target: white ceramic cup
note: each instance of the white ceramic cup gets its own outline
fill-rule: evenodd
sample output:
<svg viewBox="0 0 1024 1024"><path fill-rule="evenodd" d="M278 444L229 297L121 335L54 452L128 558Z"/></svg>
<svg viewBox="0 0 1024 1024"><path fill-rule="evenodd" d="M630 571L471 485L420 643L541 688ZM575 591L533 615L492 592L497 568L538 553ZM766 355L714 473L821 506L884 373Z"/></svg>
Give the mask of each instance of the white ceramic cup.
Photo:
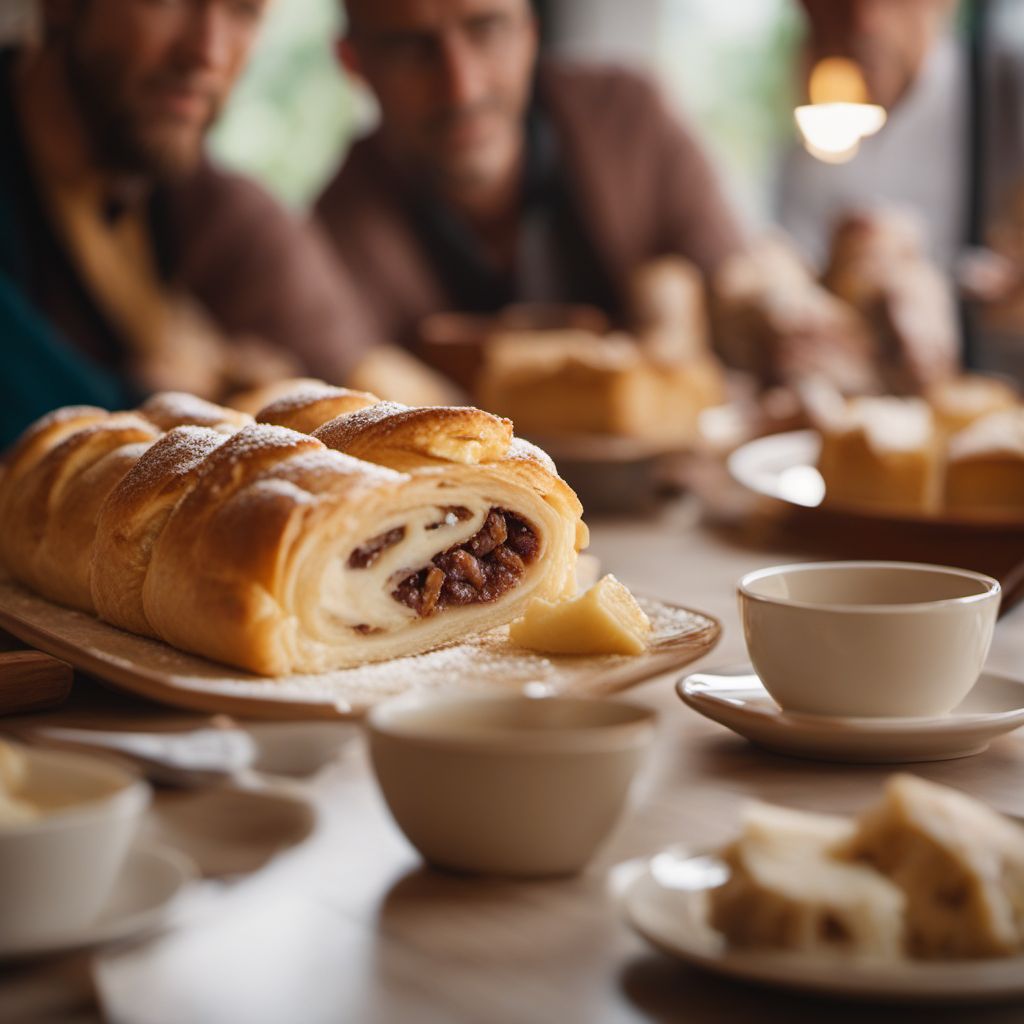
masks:
<svg viewBox="0 0 1024 1024"><path fill-rule="evenodd" d="M374 770L391 813L408 839L431 864L455 870L520 877L563 875L579 871L612 829L622 810L640 757L653 736L655 712L647 708L614 700L447 695L396 699L372 709L368 719L370 749Z"/></svg>
<svg viewBox="0 0 1024 1024"><path fill-rule="evenodd" d="M979 677L991 643L1001 596L1000 584L993 578L968 570L916 563L852 561L785 565L758 570L742 577L738 589L741 620L751 663L770 695L787 711L836 716L891 717L942 716L961 703Z"/></svg>
<svg viewBox="0 0 1024 1024"><path fill-rule="evenodd" d="M111 893L150 798L150 788L134 774L111 761L82 754L38 748L17 747L26 760L27 778L19 797L42 808L41 816L33 820L0 825L0 952L57 937L63 938L94 923Z"/></svg>

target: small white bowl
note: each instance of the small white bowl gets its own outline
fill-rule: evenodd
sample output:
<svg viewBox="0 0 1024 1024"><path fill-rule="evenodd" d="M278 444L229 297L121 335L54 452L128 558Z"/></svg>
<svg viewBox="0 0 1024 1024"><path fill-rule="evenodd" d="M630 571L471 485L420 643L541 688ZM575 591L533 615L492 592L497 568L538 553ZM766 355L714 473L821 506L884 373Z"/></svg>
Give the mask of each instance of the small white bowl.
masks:
<svg viewBox="0 0 1024 1024"><path fill-rule="evenodd" d="M910 717L945 715L958 705L979 678L992 638L1001 596L999 582L978 572L916 563L853 561L777 566L748 573L739 583L739 605L745 640L755 671L772 697L787 711L837 716Z"/></svg>
<svg viewBox="0 0 1024 1024"><path fill-rule="evenodd" d="M76 753L12 745L26 760L27 776L18 797L41 808L41 816L27 821L0 825L0 950L23 947L61 937L88 927L98 917L113 888L150 797L150 788L133 774L111 761Z"/></svg>
<svg viewBox="0 0 1024 1024"><path fill-rule="evenodd" d="M377 778L392 814L407 838L431 864L454 870L521 877L565 875L580 871L612 828L622 811L639 758L653 736L655 713L648 708L611 700L547 697L417 696L399 698L372 709L368 719L371 757Z"/></svg>

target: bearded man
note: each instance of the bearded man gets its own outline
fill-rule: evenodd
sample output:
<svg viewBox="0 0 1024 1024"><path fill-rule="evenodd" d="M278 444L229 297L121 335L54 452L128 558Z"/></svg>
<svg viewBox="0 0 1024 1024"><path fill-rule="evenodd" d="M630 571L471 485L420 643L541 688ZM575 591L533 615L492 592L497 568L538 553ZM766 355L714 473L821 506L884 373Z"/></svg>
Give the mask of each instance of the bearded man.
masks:
<svg viewBox="0 0 1024 1024"><path fill-rule="evenodd" d="M308 372L342 383L362 358L367 339L347 284L320 238L251 182L216 168L204 156L204 139L231 92L255 40L267 0L48 0L43 5L43 39L38 46L0 51L0 383L0 449L30 420L57 405L84 402L121 407L158 388L186 389L211 398L287 373Z"/></svg>

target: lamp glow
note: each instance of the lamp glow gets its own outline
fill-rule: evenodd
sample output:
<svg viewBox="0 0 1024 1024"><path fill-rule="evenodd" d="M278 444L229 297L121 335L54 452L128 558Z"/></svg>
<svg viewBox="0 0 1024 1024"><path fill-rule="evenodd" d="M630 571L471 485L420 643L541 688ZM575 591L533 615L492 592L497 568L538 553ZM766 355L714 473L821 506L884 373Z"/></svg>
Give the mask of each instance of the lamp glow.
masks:
<svg viewBox="0 0 1024 1024"><path fill-rule="evenodd" d="M887 117L884 107L867 102L868 90L860 68L852 61L842 58L827 58L816 65L811 74L809 86L810 104L797 107L794 114L805 148L820 161L837 164L847 162L857 155L862 140L875 134L885 125Z"/></svg>

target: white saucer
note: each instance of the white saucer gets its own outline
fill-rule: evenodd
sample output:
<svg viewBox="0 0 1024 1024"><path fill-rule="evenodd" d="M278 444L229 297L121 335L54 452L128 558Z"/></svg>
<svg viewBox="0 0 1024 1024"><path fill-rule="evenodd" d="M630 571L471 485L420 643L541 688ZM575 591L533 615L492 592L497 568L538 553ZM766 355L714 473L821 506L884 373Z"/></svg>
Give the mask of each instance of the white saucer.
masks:
<svg viewBox="0 0 1024 1024"><path fill-rule="evenodd" d="M958 961L875 961L823 954L729 949L723 937L707 921L707 891L725 881L729 869L713 854L699 854L674 846L648 860L620 865L613 875L622 909L631 925L647 940L667 954L716 973L765 984L849 998L932 1002L1001 1000L1024 994L1024 956Z"/></svg>
<svg viewBox="0 0 1024 1024"><path fill-rule="evenodd" d="M19 944L15 942L0 947L0 959L12 959L56 954L126 939L155 929L167 921L173 902L185 885L197 875L196 869L187 857L165 846L147 843L133 846L112 893L98 920L86 929L54 935Z"/></svg>
<svg viewBox="0 0 1024 1024"><path fill-rule="evenodd" d="M979 753L997 736L1024 725L1024 682L985 672L962 703L947 716L912 718L844 718L785 712L771 699L750 665L699 672L683 677L676 685L677 694L690 707L766 749L790 755L827 760L870 763L895 763L951 759Z"/></svg>

